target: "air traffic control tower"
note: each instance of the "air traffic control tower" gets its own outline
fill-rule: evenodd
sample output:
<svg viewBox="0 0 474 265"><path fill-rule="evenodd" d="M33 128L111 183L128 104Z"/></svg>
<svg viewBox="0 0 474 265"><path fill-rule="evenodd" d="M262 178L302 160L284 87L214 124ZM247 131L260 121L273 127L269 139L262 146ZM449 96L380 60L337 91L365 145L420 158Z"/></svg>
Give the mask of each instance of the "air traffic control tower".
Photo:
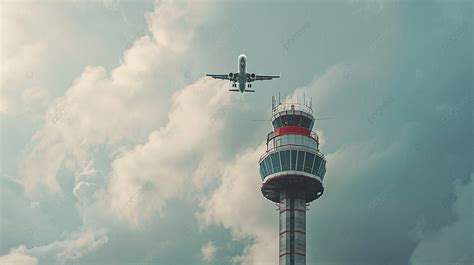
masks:
<svg viewBox="0 0 474 265"><path fill-rule="evenodd" d="M311 104L302 103L281 103L272 98L272 120L273 131L268 134L266 151L259 160L260 170L262 181L261 191L265 197L279 205L279 265L306 265L306 207L314 200L320 197L324 190L322 183L326 170L326 160L324 156L319 150L319 140L317 134L312 131L315 121L312 112Z"/></svg>

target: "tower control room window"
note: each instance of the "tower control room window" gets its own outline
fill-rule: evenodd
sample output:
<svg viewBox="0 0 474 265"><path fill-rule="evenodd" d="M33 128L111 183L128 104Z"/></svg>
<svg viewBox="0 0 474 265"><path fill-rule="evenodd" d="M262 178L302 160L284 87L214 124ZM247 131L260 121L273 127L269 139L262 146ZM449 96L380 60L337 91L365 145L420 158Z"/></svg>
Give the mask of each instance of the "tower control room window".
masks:
<svg viewBox="0 0 474 265"><path fill-rule="evenodd" d="M285 126L300 126L304 127L308 129L312 128L313 123L312 119L302 115L284 115L277 117L273 122L274 130Z"/></svg>
<svg viewBox="0 0 474 265"><path fill-rule="evenodd" d="M280 162L279 153L274 153L270 155L273 166L273 171L274 173L282 171L281 170Z"/></svg>
<svg viewBox="0 0 474 265"><path fill-rule="evenodd" d="M325 163L324 163L321 170L321 174L319 175L321 178L322 180L326 172L326 168Z"/></svg>
<svg viewBox="0 0 474 265"><path fill-rule="evenodd" d="M282 116L278 119L281 119L281 122L283 126L288 126L288 122L287 117L289 116Z"/></svg>
<svg viewBox="0 0 474 265"><path fill-rule="evenodd" d="M262 177L262 180L269 175L277 173L282 171L293 170L306 172L318 176L323 177L326 171L325 160L320 156L310 152L293 150L287 150L274 153L266 157L260 164L260 173Z"/></svg>
<svg viewBox="0 0 474 265"><path fill-rule="evenodd" d="M294 125L297 126L302 126L301 123L301 117L303 116L298 115L294 115Z"/></svg>
<svg viewBox="0 0 474 265"><path fill-rule="evenodd" d="M311 153L307 152L309 153L306 153L304 168L304 171L308 173L311 173L311 171L315 155Z"/></svg>
<svg viewBox="0 0 474 265"><path fill-rule="evenodd" d="M275 119L274 123L275 129L283 127L282 126L282 122L281 118L276 118L278 119Z"/></svg>
<svg viewBox="0 0 474 265"><path fill-rule="evenodd" d="M272 174L274 173L273 168L272 166L270 157L267 157L264 161L266 169L267 169L267 174L270 175L268 174Z"/></svg>
<svg viewBox="0 0 474 265"><path fill-rule="evenodd" d="M275 141L275 147L277 147L281 146L281 137L277 137Z"/></svg>
<svg viewBox="0 0 474 265"><path fill-rule="evenodd" d="M313 149L318 149L318 146L316 141L312 138L308 136L293 134L287 134L285 135L276 136L276 137L269 141L268 146L268 150L270 150L276 147L278 147L288 145L301 145L312 148Z"/></svg>
<svg viewBox="0 0 474 265"><path fill-rule="evenodd" d="M319 156L316 156L315 159L314 166L313 164L312 174L317 175L318 175L318 170L321 164L322 160Z"/></svg>
<svg viewBox="0 0 474 265"><path fill-rule="evenodd" d="M291 160L290 169L292 170L296 170L297 153L297 151L295 150L291 150Z"/></svg>
<svg viewBox="0 0 474 265"><path fill-rule="evenodd" d="M301 119L301 126L305 127L306 128L310 128L310 124L311 120L309 118L302 116Z"/></svg>
<svg viewBox="0 0 474 265"><path fill-rule="evenodd" d="M268 144L267 150L270 150L274 148L275 146L275 139L273 139L269 141Z"/></svg>
<svg viewBox="0 0 474 265"><path fill-rule="evenodd" d="M289 137L289 143L291 144L295 144L296 140L296 135L294 134L290 134Z"/></svg>
<svg viewBox="0 0 474 265"><path fill-rule="evenodd" d="M301 135L295 135L295 144L297 145L301 145L303 144L302 137Z"/></svg>
<svg viewBox="0 0 474 265"><path fill-rule="evenodd" d="M293 126L295 125L294 120L294 115L289 115L287 116L288 122L288 126Z"/></svg>
<svg viewBox="0 0 474 265"><path fill-rule="evenodd" d="M266 161L262 161L260 165L261 171L261 175L263 176L267 176L268 174L266 167L264 162Z"/></svg>
<svg viewBox="0 0 474 265"><path fill-rule="evenodd" d="M282 165L282 170L285 171L290 169L290 150L286 150L288 151L284 151L280 152L281 161Z"/></svg>
<svg viewBox="0 0 474 265"><path fill-rule="evenodd" d="M297 165L296 170L298 171L302 171L303 169L305 153L304 151L298 151Z"/></svg>

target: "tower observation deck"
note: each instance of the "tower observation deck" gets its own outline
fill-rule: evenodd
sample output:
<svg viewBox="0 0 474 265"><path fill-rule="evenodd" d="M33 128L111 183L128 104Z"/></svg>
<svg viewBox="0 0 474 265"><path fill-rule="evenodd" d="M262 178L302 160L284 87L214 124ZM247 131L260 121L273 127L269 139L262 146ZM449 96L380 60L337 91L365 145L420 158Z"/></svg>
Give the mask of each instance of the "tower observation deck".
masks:
<svg viewBox="0 0 474 265"><path fill-rule="evenodd" d="M259 160L260 172L262 183L261 189L263 196L279 205L279 265L306 265L306 206L312 201L320 197L324 190L322 181L326 171L326 160L324 156L319 150L319 140L317 134L312 131L315 121L311 105L296 103L275 103L272 98L272 120L273 131L267 135L267 146L266 151Z"/></svg>

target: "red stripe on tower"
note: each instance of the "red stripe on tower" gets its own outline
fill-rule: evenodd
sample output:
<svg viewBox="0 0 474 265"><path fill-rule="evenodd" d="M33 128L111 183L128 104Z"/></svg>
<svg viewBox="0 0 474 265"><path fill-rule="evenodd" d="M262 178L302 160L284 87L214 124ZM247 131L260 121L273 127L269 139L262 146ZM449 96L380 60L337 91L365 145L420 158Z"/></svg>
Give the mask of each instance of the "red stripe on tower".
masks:
<svg viewBox="0 0 474 265"><path fill-rule="evenodd" d="M311 131L308 129L303 127L297 126L284 126L286 127L277 128L279 129L275 130L275 136L283 135L288 134L297 134L301 135L310 136L311 135Z"/></svg>

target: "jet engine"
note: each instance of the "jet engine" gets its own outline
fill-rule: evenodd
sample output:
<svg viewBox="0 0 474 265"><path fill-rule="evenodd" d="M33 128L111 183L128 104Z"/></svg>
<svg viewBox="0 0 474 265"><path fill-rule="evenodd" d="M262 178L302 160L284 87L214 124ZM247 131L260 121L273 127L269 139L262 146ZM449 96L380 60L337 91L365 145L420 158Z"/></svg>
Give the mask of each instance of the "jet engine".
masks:
<svg viewBox="0 0 474 265"><path fill-rule="evenodd" d="M253 80L256 78L256 74L255 73L251 73L250 78L251 76L252 81Z"/></svg>
<svg viewBox="0 0 474 265"><path fill-rule="evenodd" d="M230 73L228 74L229 78L231 78L232 79L234 75L234 73Z"/></svg>

